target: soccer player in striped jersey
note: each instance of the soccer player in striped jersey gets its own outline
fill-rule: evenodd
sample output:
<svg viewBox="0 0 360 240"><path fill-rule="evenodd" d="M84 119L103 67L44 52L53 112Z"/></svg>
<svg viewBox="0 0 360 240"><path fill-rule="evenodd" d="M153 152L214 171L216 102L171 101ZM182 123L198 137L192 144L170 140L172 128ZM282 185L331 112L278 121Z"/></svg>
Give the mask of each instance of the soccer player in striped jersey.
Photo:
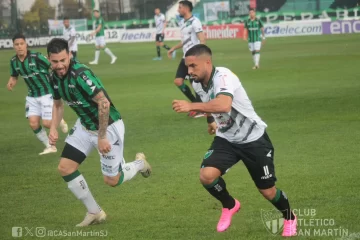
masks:
<svg viewBox="0 0 360 240"><path fill-rule="evenodd" d="M92 195L84 178L81 174L78 169L80 165L94 148L100 153L101 168L105 184L115 187L131 179L139 172L145 177L149 177L151 173L151 168L147 161L143 153L137 153L133 162L126 163L123 156L124 144L124 135L125 131L123 122L119 112L115 107L100 80L88 67L78 62L71 59L67 42L64 39L54 38L49 43L47 47L48 56L52 67L53 73L51 77L51 83L54 98L53 119L50 130L49 139L54 144L58 139L57 127L63 114L63 104L61 100L62 98L78 116L78 120L66 139L65 144L58 167L60 173L72 193L84 204L87 209L87 213L84 220L76 226L86 226L104 221L106 217L105 213L99 206Z"/></svg>
<svg viewBox="0 0 360 240"><path fill-rule="evenodd" d="M16 55L10 60L10 78L7 85L7 90L12 91L18 82L18 77L21 76L24 80L28 89L28 94L26 98L25 114L31 128L37 137L46 147L40 155L57 152L57 147L50 145L45 129L43 127L50 128L52 117L52 108L53 104L52 91L49 81L49 70L50 64L46 57L38 52L28 51L25 36L21 34L16 34L12 39ZM68 130L68 127L65 121L62 118L60 124L61 129L65 134Z"/></svg>
<svg viewBox="0 0 360 240"><path fill-rule="evenodd" d="M177 112L199 111L208 113L208 133L216 135L210 147L204 156L200 171L200 181L209 194L222 203L223 209L217 227L217 232L224 232L231 224L233 215L240 210L240 202L230 195L226 187L226 183L222 176L236 164L242 160L259 192L280 211L284 218L284 226L282 236L286 237L295 236L297 227L297 219L292 211L286 194L275 186L276 179L274 161L274 148L266 131L267 125L256 113L248 96L238 77L228 68L213 66L211 49L199 43L188 50L185 56L185 62L189 69L189 73L194 80L193 87L202 99L202 103L192 103L182 100L173 100L173 109Z"/></svg>
<svg viewBox="0 0 360 240"><path fill-rule="evenodd" d="M260 58L260 51L262 43L262 41L264 42L265 40L264 25L261 20L256 18L256 13L255 9L251 8L249 11L249 19L245 21L244 37L243 35L244 41L248 41L248 47L252 54L254 65L253 69L257 69L259 68Z"/></svg>

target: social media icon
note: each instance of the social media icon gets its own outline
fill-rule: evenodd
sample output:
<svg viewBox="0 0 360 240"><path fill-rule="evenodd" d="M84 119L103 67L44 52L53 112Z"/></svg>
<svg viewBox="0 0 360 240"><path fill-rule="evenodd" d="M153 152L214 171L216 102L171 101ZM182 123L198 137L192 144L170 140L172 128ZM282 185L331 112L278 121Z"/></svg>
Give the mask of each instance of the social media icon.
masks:
<svg viewBox="0 0 360 240"><path fill-rule="evenodd" d="M12 227L12 237L22 237L22 227Z"/></svg>
<svg viewBox="0 0 360 240"><path fill-rule="evenodd" d="M36 227L35 232L36 236L39 237L45 237L46 235L46 228L44 227Z"/></svg>

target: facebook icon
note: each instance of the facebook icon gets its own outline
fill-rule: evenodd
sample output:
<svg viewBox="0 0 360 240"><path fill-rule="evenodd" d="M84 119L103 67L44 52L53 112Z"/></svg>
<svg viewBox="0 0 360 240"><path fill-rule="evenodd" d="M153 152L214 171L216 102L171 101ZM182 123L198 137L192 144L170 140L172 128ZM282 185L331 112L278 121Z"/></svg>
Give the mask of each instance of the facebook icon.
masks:
<svg viewBox="0 0 360 240"><path fill-rule="evenodd" d="M21 237L22 235L22 227L12 227L12 237Z"/></svg>

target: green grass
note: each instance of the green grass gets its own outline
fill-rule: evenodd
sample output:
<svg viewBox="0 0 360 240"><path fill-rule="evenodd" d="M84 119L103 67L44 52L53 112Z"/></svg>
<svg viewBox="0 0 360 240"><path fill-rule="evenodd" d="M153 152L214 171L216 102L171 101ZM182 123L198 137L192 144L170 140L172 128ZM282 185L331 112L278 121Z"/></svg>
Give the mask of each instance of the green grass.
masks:
<svg viewBox="0 0 360 240"><path fill-rule="evenodd" d="M110 58L102 51L99 65L93 67L93 71L101 78L116 107L120 110L126 126L125 157L127 161L132 161L137 151L144 151L153 167L153 174L148 180L139 176L116 189L103 184L98 154L94 151L80 168L98 202L108 215L106 224L89 227L84 230L108 231L106 239L282 239L268 233L262 222L260 209L273 210L273 206L258 193L243 163L239 163L224 177L230 193L242 202L242 210L233 219L233 224L227 232L219 234L215 231L220 211L220 204L203 189L198 179L200 163L212 140L206 133L206 119L190 119L171 110L172 99L184 99L183 95L172 83L180 56L175 60L150 61L157 51L153 43L135 44L112 44L108 46L120 57L115 65L109 65ZM268 125L268 132L274 144L276 172L278 179L277 186L286 192L293 207L304 213L310 209L316 209L315 219L334 219L335 226L298 226L304 233L307 228L312 231L310 237L298 237L298 239L333 239L337 237L314 236L313 229L348 229L348 234L359 232L360 199L359 192L360 93L359 68L360 64L359 34L268 39L261 56L261 70L251 71L252 61L246 43L239 40L208 41L208 45L214 50L214 65L228 67L239 76L257 112ZM65 135L61 135L58 154L38 157L42 147L30 129L24 115L26 86L21 79L14 92L8 92L5 87L9 74L9 60L14 51L0 51L0 77L2 84L0 91L1 140L0 199L0 239L12 239L11 232L13 226L33 228L42 227L53 230L75 231L74 225L83 219L86 209L71 193L56 170ZM92 60L94 54L92 45L80 45L79 61L87 62ZM71 126L76 120L75 114L66 106L65 117ZM311 216L298 216L310 223Z"/></svg>

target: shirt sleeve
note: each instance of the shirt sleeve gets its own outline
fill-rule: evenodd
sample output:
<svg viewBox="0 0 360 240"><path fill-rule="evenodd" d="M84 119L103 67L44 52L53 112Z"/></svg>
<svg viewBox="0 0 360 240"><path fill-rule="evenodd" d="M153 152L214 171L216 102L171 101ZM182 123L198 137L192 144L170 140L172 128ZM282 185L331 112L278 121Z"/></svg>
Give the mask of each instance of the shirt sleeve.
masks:
<svg viewBox="0 0 360 240"><path fill-rule="evenodd" d="M60 93L59 95L58 87L55 83L53 77L53 75L50 75L50 86L53 91L52 90L53 99L56 100L60 100L61 98Z"/></svg>
<svg viewBox="0 0 360 240"><path fill-rule="evenodd" d="M264 25L262 21L260 19L259 22L259 27L262 28L264 27Z"/></svg>
<svg viewBox="0 0 360 240"><path fill-rule="evenodd" d="M76 36L76 31L74 27L72 27L70 32L70 36Z"/></svg>
<svg viewBox="0 0 360 240"><path fill-rule="evenodd" d="M100 80L93 74L91 70L87 70L85 71L80 73L77 78L77 81L81 89L85 91L89 96L91 99L101 91L103 90Z"/></svg>
<svg viewBox="0 0 360 240"><path fill-rule="evenodd" d="M164 22L166 21L165 15L162 15L161 17L161 21Z"/></svg>
<svg viewBox="0 0 360 240"><path fill-rule="evenodd" d="M39 53L37 55L37 59L39 66L41 72L48 72L50 67L50 63L49 61L43 54Z"/></svg>
<svg viewBox="0 0 360 240"><path fill-rule="evenodd" d="M214 83L214 88L216 97L217 96L221 94L223 95L230 96L232 99L235 91L234 81L236 77L234 74L230 73L219 73L215 78Z"/></svg>
<svg viewBox="0 0 360 240"><path fill-rule="evenodd" d="M194 20L192 23L193 30L197 33L202 32L203 30L202 25L200 21L201 20L195 19Z"/></svg>
<svg viewBox="0 0 360 240"><path fill-rule="evenodd" d="M12 61L10 61L10 75L13 77L18 77L19 75L17 71L15 69Z"/></svg>

